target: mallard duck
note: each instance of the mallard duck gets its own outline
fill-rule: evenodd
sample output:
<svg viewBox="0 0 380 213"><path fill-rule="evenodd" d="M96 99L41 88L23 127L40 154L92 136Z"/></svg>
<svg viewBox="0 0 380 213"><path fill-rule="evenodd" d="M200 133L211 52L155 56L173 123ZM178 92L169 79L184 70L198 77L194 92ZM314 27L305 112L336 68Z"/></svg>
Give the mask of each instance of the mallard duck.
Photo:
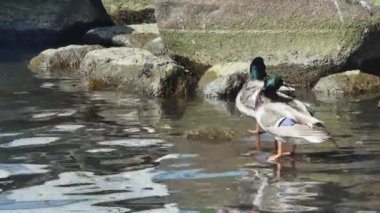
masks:
<svg viewBox="0 0 380 213"><path fill-rule="evenodd" d="M264 102L261 93L264 93L265 95L270 97L274 95L282 82L281 78L278 76L273 76L268 81L267 86L254 92L251 99L254 101L255 115L257 122L263 130L275 136L275 142L277 145L277 153L269 158L274 161L281 157L281 156L288 155L294 156L295 150L297 144L320 143L331 139L331 136L328 134L321 121L314 117L309 113L303 112L297 109L290 104L279 102ZM282 145L285 141L292 144L292 150L288 153L283 152Z"/></svg>
<svg viewBox="0 0 380 213"><path fill-rule="evenodd" d="M265 71L266 67L263 58L259 57L255 57L252 61L250 65L250 74L249 72L250 79L244 84L242 88L239 92L236 98L236 106L239 111L248 116L255 118L255 108L251 106L255 105L252 101L252 94L256 91L260 90L264 85L264 81L267 77L267 75ZM254 130L250 130L251 133L259 133L260 130L258 125L256 125L256 129Z"/></svg>
<svg viewBox="0 0 380 213"><path fill-rule="evenodd" d="M245 83L242 88L239 92L236 98L236 106L239 111L248 116L255 118L256 110L255 105L255 101L253 95L256 91L261 90L265 85L264 81L267 79L266 68L263 58L259 57L255 57L252 61L250 65L250 80ZM277 92L274 94L268 94L268 96L262 98L262 102L284 102L294 107L303 112L309 113L308 108L301 102L283 93L284 92L294 91L294 88L283 86L283 81L281 85L278 89L279 92ZM260 134L260 127L256 122L256 126L255 130L250 130L248 131L254 134ZM256 146L257 145L258 149L261 149L260 137L258 137ZM267 87L268 91L275 82L271 82Z"/></svg>

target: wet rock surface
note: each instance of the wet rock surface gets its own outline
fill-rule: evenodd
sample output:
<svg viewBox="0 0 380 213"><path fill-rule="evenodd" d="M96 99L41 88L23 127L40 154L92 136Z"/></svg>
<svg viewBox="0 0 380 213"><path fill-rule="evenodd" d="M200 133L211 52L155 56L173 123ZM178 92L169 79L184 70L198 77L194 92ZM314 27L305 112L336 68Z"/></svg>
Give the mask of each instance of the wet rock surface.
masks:
<svg viewBox="0 0 380 213"><path fill-rule="evenodd" d="M15 44L25 43L32 44L47 44L74 41L79 41L82 34L91 28L98 26L103 26L111 22L100 0L55 0L47 1L39 0L35 1L21 0L5 0L1 2L0 13L0 43Z"/></svg>
<svg viewBox="0 0 380 213"><path fill-rule="evenodd" d="M127 1L123 0L102 0L103 3L108 13L112 19L115 24L124 24L147 23L151 23L155 22L155 17L154 12L155 12L153 3L155 2L152 0L131 0Z"/></svg>
<svg viewBox="0 0 380 213"><path fill-rule="evenodd" d="M126 88L138 91L143 91L150 96L155 96L166 97L180 95L186 95L189 91L193 82L189 72L185 70L182 66L177 65L173 60L167 57L158 57L154 55L146 50L134 48L119 47L121 48L111 48L93 51L87 54L82 62L80 71L83 77L89 81L96 81L101 82L108 86L119 88Z"/></svg>
<svg viewBox="0 0 380 213"><path fill-rule="evenodd" d="M338 98L343 98L349 96L356 96L374 94L379 94L380 90L380 77L375 75L362 72L359 70L355 70L351 71L348 71L341 73L331 75L321 78L318 82L314 87L313 90L317 95L321 95L330 96Z"/></svg>
<svg viewBox="0 0 380 213"><path fill-rule="evenodd" d="M158 28L156 24L141 24L137 25L121 25L106 27L97 28L89 30L84 36L85 43L95 44L99 44L109 46L114 46L137 47L142 47L146 44L159 36Z"/></svg>
<svg viewBox="0 0 380 213"><path fill-rule="evenodd" d="M379 58L380 42L378 38L380 33L378 18L380 14L377 8L364 1L346 1L342 0L332 1L316 0L318 1L291 0L279 2L275 0L241 0L237 1L221 0L213 0L205 2L200 0L186 0L179 2L175 0L157 0L156 5L156 16L162 39L172 54L183 57L200 64L212 65L234 61L249 61L255 56L262 56L270 66L296 66L298 70L288 73L286 80L292 82L316 82L320 77L338 70L347 63L358 66L364 61Z"/></svg>
<svg viewBox="0 0 380 213"><path fill-rule="evenodd" d="M81 61L85 56L88 52L99 49L102 49L103 47L99 45L69 45L69 46L57 48L58 49L49 49L42 52L38 55L30 60L29 64L29 68L34 71L38 72L51 71L55 72L60 71L73 71L79 69Z"/></svg>

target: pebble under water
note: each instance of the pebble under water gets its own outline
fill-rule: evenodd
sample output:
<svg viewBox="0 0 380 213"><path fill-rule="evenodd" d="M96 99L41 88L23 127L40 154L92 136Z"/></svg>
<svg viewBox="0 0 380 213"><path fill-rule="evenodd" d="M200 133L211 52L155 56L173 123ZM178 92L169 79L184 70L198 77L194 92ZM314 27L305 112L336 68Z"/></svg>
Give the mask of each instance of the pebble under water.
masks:
<svg viewBox="0 0 380 213"><path fill-rule="evenodd" d="M235 108L233 103L205 100L199 98L168 100L143 98L140 94L108 91L96 92L85 92L75 78L51 76L37 76L26 68L27 61L11 59L0 60L0 212L182 212L186 213L207 212L342 212L375 211L380 209L380 115L377 106L378 96L374 99L333 101L315 99L308 93L299 97L313 104L316 110L316 116L324 120L327 127L336 139L339 149L330 143L297 147L298 152L295 163L286 158L279 164L266 163L265 159L271 154L273 138L266 134L261 135L265 148L259 152L254 149L256 137L248 134L247 129L255 127L254 121L241 115ZM190 132L209 129L232 132L231 137L213 137L212 134L195 139L186 136Z"/></svg>

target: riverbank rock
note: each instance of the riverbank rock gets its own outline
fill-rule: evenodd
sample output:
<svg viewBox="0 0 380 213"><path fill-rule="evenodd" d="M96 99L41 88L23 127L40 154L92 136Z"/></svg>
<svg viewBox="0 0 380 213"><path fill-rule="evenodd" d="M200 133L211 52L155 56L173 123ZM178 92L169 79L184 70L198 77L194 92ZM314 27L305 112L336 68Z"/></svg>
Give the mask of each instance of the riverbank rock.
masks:
<svg viewBox="0 0 380 213"><path fill-rule="evenodd" d="M158 28L156 24L141 24L137 25L122 25L106 27L95 28L90 30L84 35L84 39L87 43L92 44L99 44L109 46L114 46L137 47L142 47L146 44L159 36Z"/></svg>
<svg viewBox="0 0 380 213"><path fill-rule="evenodd" d="M79 41L81 37L87 30L97 26L102 26L112 23L102 4L101 0L54 0L44 1L40 0L36 1L20 0L2 0L0 10L0 43L8 44L12 43L17 44L23 43L32 44L47 44L65 42Z"/></svg>
<svg viewBox="0 0 380 213"><path fill-rule="evenodd" d="M180 95L186 95L190 91L194 84L193 79L189 72L182 67L178 65L171 59L167 57L158 57L146 50L135 48L120 47L118 48L111 48L92 51L87 54L81 64L81 73L91 87L91 82L101 83L102 85L133 90L138 91L142 91L150 96L166 97Z"/></svg>
<svg viewBox="0 0 380 213"><path fill-rule="evenodd" d="M232 62L230 63L220 64L212 67L205 72L198 83L198 90L202 92L204 96L210 98L227 99L231 99L235 98L237 94L248 77L249 63L241 62Z"/></svg>
<svg viewBox="0 0 380 213"><path fill-rule="evenodd" d="M225 0L212 0L208 1L196 0L157 0L155 5L157 22L160 30L160 34L171 55L187 58L195 63L210 65L235 61L249 61L255 56L262 56L270 66L295 66L300 69L278 69L276 72L285 77L288 82L310 82L315 83L320 77L337 70L346 65L357 66L380 57L380 37L379 10L369 2L356 0L352 1L338 0L334 1L320 0L239 0L235 1Z"/></svg>
<svg viewBox="0 0 380 213"><path fill-rule="evenodd" d="M327 76L320 79L313 89L314 92L320 95L339 97L366 95L373 93L379 94L380 90L380 77L375 75L362 72L358 70L354 70Z"/></svg>
<svg viewBox="0 0 380 213"><path fill-rule="evenodd" d="M126 24L147 23L151 23L155 22L154 8L153 4L154 0L102 0L103 3L108 13L112 19L115 24Z"/></svg>
<svg viewBox="0 0 380 213"><path fill-rule="evenodd" d="M204 88L203 92L205 97L209 98L226 99L234 99L237 95L241 88L247 80L248 74L244 73L235 73L228 76L223 76L211 82Z"/></svg>
<svg viewBox="0 0 380 213"><path fill-rule="evenodd" d="M159 37L152 40L145 44L143 48L149 51L155 55L167 55L168 53L168 52L161 38Z"/></svg>
<svg viewBox="0 0 380 213"><path fill-rule="evenodd" d="M68 71L78 69L81 61L85 56L88 52L99 49L102 49L103 47L99 45L71 45L55 49L48 49L42 52L38 55L30 60L29 67L32 70L36 72L41 71Z"/></svg>

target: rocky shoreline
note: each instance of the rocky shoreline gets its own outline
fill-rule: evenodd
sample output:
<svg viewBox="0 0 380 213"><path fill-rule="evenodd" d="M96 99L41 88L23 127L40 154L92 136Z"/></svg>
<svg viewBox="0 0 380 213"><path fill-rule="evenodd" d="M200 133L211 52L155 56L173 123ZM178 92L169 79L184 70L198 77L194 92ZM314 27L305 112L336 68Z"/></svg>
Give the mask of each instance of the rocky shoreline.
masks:
<svg viewBox="0 0 380 213"><path fill-rule="evenodd" d="M45 50L31 60L29 66L34 72L69 72L80 77L88 89L114 88L131 91L143 91L146 95L154 97L179 97L197 93L207 98L233 100L246 79L250 59L257 55L263 56L268 64L268 72L280 74L291 84L312 89L316 94L337 97L357 96L370 93L378 95L380 79L376 61L380 59L380 41L378 37L380 33L380 14L376 3L369 2L367 8L361 1L355 2L339 1L335 4L322 1L291 1L279 11L278 2L271 0L258 0L220 1L213 0L206 3L199 0L158 0L154 2L149 0L122 1L118 0L101 0L90 3L92 7L103 2L104 8L97 8L96 11L106 11L109 16L105 19L102 14L100 20L111 19L114 23L107 26L99 25L81 34L81 45L71 45L54 49ZM337 4L342 10L337 13ZM256 11L253 16L248 16L252 11ZM232 13L236 9L240 14ZM73 2L66 5L75 6ZM83 0L79 5L88 2Z"/></svg>

